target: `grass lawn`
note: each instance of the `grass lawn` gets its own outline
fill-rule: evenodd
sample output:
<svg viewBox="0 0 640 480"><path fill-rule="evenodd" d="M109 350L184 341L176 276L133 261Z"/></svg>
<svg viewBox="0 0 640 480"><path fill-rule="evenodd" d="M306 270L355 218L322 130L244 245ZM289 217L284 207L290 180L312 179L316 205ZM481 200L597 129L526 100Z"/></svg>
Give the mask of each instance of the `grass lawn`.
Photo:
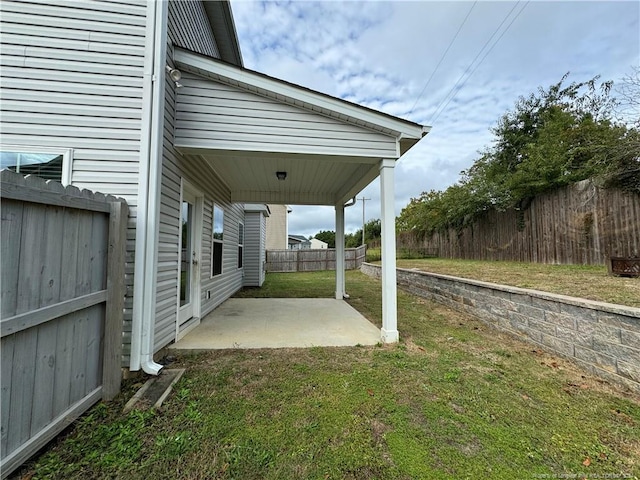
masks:
<svg viewBox="0 0 640 480"><path fill-rule="evenodd" d="M600 301L636 307L640 307L640 278L627 278L608 275L606 267L585 265L553 265L500 261L487 261L433 258L413 260L398 260L397 265L401 268L416 268L425 271L532 289Z"/></svg>
<svg viewBox="0 0 640 480"><path fill-rule="evenodd" d="M367 347L219 351L178 358L177 364L188 369L160 411L135 411L122 415L122 405L142 383L129 380L117 401L97 405L61 439L21 472L24 478L97 479L459 479L636 478L640 475L640 400L590 376L569 363L502 334L472 318L399 291L398 303L401 344ZM241 296L333 296L333 273L329 272L268 275L264 288L241 292ZM380 326L380 283L356 271L347 272L347 288L351 304Z"/></svg>

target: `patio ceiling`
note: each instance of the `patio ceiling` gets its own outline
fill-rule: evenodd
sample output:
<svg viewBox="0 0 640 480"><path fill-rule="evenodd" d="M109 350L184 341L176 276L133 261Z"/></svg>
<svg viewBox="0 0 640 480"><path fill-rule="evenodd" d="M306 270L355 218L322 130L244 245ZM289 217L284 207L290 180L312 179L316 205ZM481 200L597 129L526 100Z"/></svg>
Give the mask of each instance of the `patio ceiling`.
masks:
<svg viewBox="0 0 640 480"><path fill-rule="evenodd" d="M338 205L351 199L379 175L379 166L382 159L396 160L423 137L429 128L245 69L177 48L174 53L174 61L183 74L176 97L175 145L184 155L194 158L215 171L230 189L232 202L328 205ZM286 172L286 180L278 180L275 172Z"/></svg>

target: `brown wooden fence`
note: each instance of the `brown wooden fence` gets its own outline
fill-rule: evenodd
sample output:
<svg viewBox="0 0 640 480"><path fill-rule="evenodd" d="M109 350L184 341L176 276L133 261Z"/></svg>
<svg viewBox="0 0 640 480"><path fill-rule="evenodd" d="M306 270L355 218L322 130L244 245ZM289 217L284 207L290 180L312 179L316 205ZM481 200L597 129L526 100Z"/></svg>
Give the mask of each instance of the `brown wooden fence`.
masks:
<svg viewBox="0 0 640 480"><path fill-rule="evenodd" d="M266 253L266 272L287 272L310 271L335 270L336 266L336 256L335 249L304 249L300 250L268 250ZM361 246L356 248L351 248L345 249L345 268L348 270L360 268L365 259L366 250L366 246Z"/></svg>
<svg viewBox="0 0 640 480"><path fill-rule="evenodd" d="M488 212L472 225L460 231L452 229L423 240L410 233L399 234L398 248L424 248L437 251L440 257L489 260L504 260L559 264L584 264L605 265L611 256L627 257L640 255L640 195L613 189L601 189L588 180L537 197L525 211Z"/></svg>
<svg viewBox="0 0 640 480"><path fill-rule="evenodd" d="M25 177L6 170L1 172L1 312L0 322L1 344L1 410L0 451L2 478L7 476L97 401L115 397L120 390L123 309L124 305L124 255L128 209L125 201L33 177Z"/></svg>

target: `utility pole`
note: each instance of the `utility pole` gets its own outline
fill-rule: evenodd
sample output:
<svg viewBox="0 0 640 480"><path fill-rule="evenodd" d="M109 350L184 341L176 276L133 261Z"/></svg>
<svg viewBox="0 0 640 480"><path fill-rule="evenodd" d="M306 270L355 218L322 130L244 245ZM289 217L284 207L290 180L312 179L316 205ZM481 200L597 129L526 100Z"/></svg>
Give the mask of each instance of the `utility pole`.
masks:
<svg viewBox="0 0 640 480"><path fill-rule="evenodd" d="M361 200L362 202L362 245L366 244L365 243L365 205L366 201L371 200L370 198L365 198L364 196L358 200Z"/></svg>

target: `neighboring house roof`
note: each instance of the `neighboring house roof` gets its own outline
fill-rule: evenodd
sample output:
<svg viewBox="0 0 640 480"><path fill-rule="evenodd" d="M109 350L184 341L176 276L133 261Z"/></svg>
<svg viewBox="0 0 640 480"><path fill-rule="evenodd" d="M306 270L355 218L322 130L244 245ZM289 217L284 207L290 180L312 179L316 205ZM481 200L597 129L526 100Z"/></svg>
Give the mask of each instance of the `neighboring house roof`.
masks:
<svg viewBox="0 0 640 480"><path fill-rule="evenodd" d="M289 242L290 241L297 242L301 243L310 242L306 237L299 235L288 235Z"/></svg>

